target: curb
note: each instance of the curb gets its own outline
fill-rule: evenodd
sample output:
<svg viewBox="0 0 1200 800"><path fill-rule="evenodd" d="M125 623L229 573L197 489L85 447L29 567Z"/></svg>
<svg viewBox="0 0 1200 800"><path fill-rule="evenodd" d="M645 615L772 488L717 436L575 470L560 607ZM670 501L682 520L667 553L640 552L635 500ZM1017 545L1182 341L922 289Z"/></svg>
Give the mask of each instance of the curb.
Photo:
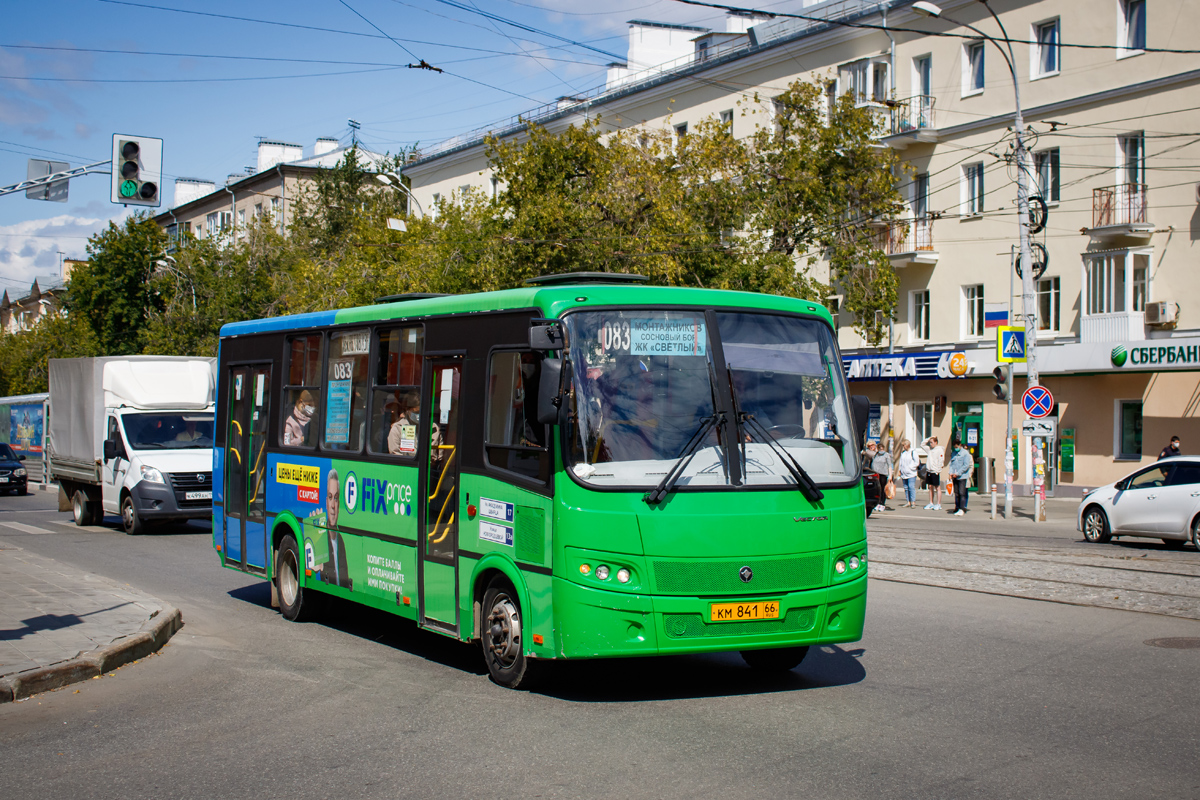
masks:
<svg viewBox="0 0 1200 800"><path fill-rule="evenodd" d="M181 612L173 607L165 607L154 614L143 624L140 632L123 637L111 644L69 660L0 678L0 704L14 701L95 677L158 651L183 625Z"/></svg>

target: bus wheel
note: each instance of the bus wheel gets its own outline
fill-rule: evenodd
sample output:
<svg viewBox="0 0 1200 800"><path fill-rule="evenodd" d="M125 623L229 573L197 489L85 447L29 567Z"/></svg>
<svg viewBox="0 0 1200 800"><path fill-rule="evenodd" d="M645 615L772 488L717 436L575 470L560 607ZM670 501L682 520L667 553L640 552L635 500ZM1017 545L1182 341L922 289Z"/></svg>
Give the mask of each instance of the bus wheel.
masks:
<svg viewBox="0 0 1200 800"><path fill-rule="evenodd" d="M746 664L755 670L777 672L790 671L801 663L809 650L808 646L741 651L741 655Z"/></svg>
<svg viewBox="0 0 1200 800"><path fill-rule="evenodd" d="M131 495L126 495L123 499L121 505L121 513L123 528L128 535L139 535L145 532L145 526L138 514Z"/></svg>
<svg viewBox="0 0 1200 800"><path fill-rule="evenodd" d="M508 688L529 687L533 681L534 664L524 656L522 615L516 593L505 579L496 578L489 585L484 595L481 640L482 650L492 681Z"/></svg>
<svg viewBox="0 0 1200 800"><path fill-rule="evenodd" d="M275 574L276 586L279 602L280 611L283 617L291 621L302 621L310 618L315 610L313 593L306 593L301 584L299 563L300 559L298 547L294 536L288 534L283 537L278 550Z"/></svg>

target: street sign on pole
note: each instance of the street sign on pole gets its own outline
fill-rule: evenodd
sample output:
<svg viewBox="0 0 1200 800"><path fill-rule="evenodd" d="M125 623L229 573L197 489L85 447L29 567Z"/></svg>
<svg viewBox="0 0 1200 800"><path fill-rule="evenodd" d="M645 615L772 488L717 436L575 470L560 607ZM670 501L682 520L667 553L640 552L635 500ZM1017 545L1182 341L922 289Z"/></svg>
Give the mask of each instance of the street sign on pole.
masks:
<svg viewBox="0 0 1200 800"><path fill-rule="evenodd" d="M1053 410L1055 403L1053 396L1049 390L1040 385L1028 388L1022 396L1022 406L1028 416L1038 419L1048 416Z"/></svg>
<svg viewBox="0 0 1200 800"><path fill-rule="evenodd" d="M1035 437L1054 438L1057 427L1057 418L1049 418L1025 420L1022 425L1021 430L1022 436Z"/></svg>
<svg viewBox="0 0 1200 800"><path fill-rule="evenodd" d="M1009 363L1026 361L1026 332L1024 327L1000 326L997 329L997 361Z"/></svg>
<svg viewBox="0 0 1200 800"><path fill-rule="evenodd" d="M26 195L28 199L32 199L64 203L68 201L69 180L61 179L47 183L43 182L26 189ZM29 159L27 167L27 177L29 181L45 178L58 173L67 172L70 168L69 163L37 159Z"/></svg>

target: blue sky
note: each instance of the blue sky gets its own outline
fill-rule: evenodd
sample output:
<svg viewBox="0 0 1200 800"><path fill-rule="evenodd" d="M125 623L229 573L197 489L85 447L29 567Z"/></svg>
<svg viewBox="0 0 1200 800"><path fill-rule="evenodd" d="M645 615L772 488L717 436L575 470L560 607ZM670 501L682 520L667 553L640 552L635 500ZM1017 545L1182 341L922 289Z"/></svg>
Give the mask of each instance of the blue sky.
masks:
<svg viewBox="0 0 1200 800"><path fill-rule="evenodd" d="M0 42L0 186L24 181L29 157L68 161L72 167L108 159L114 132L164 138L164 209L173 197L173 178L192 177L217 181L255 164L258 137L304 144L307 156L318 136L349 142L348 118L361 122L360 140L371 149L394 152L419 142L429 144L603 83L608 55L554 37L625 57L627 20L646 19L723 28L721 13L666 0L211 0L39 0L33 3L6 3ZM107 174L73 179L67 204L27 200L22 192L0 197L0 287L13 297L25 293L34 277L57 275L60 256L84 258L87 237L126 210L110 203ZM406 67L420 59L445 70L442 74ZM767 2L757 7L800 7L798 2ZM522 30L486 15L512 21L539 31Z"/></svg>

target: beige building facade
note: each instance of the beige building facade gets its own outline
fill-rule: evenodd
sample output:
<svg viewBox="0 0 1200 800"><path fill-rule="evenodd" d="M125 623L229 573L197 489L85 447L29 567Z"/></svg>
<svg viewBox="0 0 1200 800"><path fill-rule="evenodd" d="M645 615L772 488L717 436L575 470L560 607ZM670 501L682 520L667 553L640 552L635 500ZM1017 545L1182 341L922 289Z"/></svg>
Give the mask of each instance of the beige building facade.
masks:
<svg viewBox="0 0 1200 800"><path fill-rule="evenodd" d="M1013 157L1014 83L1001 43L981 38L969 25L999 40L1005 36L986 6L974 0L945 0L940 20L917 14L910 0L882 4L842 1L772 8L809 19L733 20L721 36L686 30L695 49L655 68L610 71L609 83L584 97L566 98L525 115L554 131L590 118L614 127L680 127L710 116L728 119L738 138L771 120L770 98L798 78L834 77L838 93L849 93L878 113L881 147L895 148L907 167L898 184L908 208L904 227L878 227L879 240L901 279L891 338L881 347L868 347L840 313L839 336L852 389L872 399L874 434L889 440L961 437L977 456L979 483L1002 481L1005 450L1017 442L1017 493L1031 480L1031 437L1022 437L1024 365L1016 364L1014 429L1008 429L1006 404L993 395L998 319L1021 325L1021 283L1012 266L1018 237L1016 167ZM1197 46L1200 22L1176 5L1144 0L998 0L990 4L1011 41L1026 130L1030 191L1046 203L1045 229L1033 235L1039 371L1057 403L1051 415L1055 436L1042 439L1052 495L1072 496L1154 460L1173 434L1182 437L1184 452L1200 451L1200 136L1200 57ZM426 210L460 195L467 186L495 193L479 130L427 150L404 170L415 196ZM520 137L519 120L489 130Z"/></svg>

